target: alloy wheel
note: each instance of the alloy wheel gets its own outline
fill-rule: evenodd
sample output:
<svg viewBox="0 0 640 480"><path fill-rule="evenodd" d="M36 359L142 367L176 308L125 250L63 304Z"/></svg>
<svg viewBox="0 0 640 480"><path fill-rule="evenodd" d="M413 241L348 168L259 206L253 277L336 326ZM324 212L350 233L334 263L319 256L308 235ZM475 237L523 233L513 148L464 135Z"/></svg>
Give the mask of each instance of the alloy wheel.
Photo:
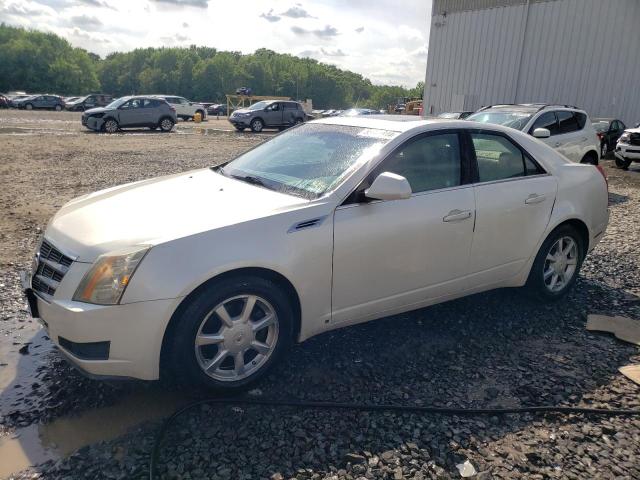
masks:
<svg viewBox="0 0 640 480"><path fill-rule="evenodd" d="M118 130L118 125L116 121L114 120L107 120L107 121L104 126L106 132L110 133L114 133Z"/></svg>
<svg viewBox="0 0 640 480"><path fill-rule="evenodd" d="M170 131L173 127L173 122L169 119L166 118L162 120L161 125L161 129L164 131Z"/></svg>
<svg viewBox="0 0 640 480"><path fill-rule="evenodd" d="M229 298L221 302L209 312L199 326L194 342L195 353L198 364L204 373L215 380L226 382L234 382L245 378L255 373L265 364L276 348L279 332L279 322L274 308L267 300L257 295L247 294Z"/></svg>
<svg viewBox="0 0 640 480"><path fill-rule="evenodd" d="M578 247L576 241L571 237L567 236L563 236L556 241L551 247L545 259L543 270L543 277L546 288L550 291L555 293L564 289L569 283L573 277L577 269L578 259Z"/></svg>

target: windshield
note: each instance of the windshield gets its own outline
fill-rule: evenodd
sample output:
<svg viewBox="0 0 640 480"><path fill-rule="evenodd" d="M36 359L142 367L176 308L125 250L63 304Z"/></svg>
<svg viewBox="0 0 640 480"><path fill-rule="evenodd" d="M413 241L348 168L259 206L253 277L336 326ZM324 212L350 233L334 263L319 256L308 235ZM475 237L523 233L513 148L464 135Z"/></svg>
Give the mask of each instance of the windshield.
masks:
<svg viewBox="0 0 640 480"><path fill-rule="evenodd" d="M271 189L312 199L320 196L336 187L356 165L361 160L371 158L387 143L399 133L391 131L338 125L309 123L293 129L270 140L242 155L219 170L224 175L236 178Z"/></svg>
<svg viewBox="0 0 640 480"><path fill-rule="evenodd" d="M449 112L447 113L440 113L442 114L438 115L438 118L449 119L459 119L457 118L461 115L459 113L455 112Z"/></svg>
<svg viewBox="0 0 640 480"><path fill-rule="evenodd" d="M117 108L126 102L130 97L122 97L115 100L108 104L105 108L109 109L113 109Z"/></svg>
<svg viewBox="0 0 640 480"><path fill-rule="evenodd" d="M267 107L270 103L265 101L260 101L248 107L247 110L255 111L257 110L261 110Z"/></svg>
<svg viewBox="0 0 640 480"><path fill-rule="evenodd" d="M483 123L497 124L521 130L525 127L532 115L530 112L514 111L506 111L502 112L494 111L482 111L474 114L468 117L467 120L476 121Z"/></svg>

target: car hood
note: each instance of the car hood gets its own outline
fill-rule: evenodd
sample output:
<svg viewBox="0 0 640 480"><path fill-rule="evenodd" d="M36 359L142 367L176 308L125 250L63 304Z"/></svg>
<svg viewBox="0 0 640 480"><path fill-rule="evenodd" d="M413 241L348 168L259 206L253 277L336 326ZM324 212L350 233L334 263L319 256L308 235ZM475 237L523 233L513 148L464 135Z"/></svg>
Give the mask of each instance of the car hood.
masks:
<svg viewBox="0 0 640 480"><path fill-rule="evenodd" d="M153 245L211 230L266 217L276 213L298 208L309 203L305 199L273 191L223 176L209 169L204 169L171 176L141 181L104 190L77 198L64 205L50 221L45 234L46 238L58 248L81 262L93 262L100 254L136 245Z"/></svg>
<svg viewBox="0 0 640 480"><path fill-rule="evenodd" d="M96 107L87 110L86 109L84 113L88 115L99 113L104 113L111 110L104 107Z"/></svg>
<svg viewBox="0 0 640 480"><path fill-rule="evenodd" d="M250 114L255 112L257 110L250 110L246 108L243 108L241 109L234 110L233 114L232 112L232 116L237 113L248 113Z"/></svg>

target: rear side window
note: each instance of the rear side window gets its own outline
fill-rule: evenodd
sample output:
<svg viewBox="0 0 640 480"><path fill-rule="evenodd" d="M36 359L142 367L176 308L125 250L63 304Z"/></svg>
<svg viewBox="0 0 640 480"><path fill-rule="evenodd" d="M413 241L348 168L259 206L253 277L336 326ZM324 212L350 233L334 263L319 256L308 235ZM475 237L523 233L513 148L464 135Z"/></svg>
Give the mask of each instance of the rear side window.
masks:
<svg viewBox="0 0 640 480"><path fill-rule="evenodd" d="M579 130L578 122L573 112L567 111L557 111L556 114L558 118L559 126L559 133L562 134L570 133Z"/></svg>
<svg viewBox="0 0 640 480"><path fill-rule="evenodd" d="M284 104L284 109L287 110L297 110L297 104L292 102L288 102Z"/></svg>
<svg viewBox="0 0 640 480"><path fill-rule="evenodd" d="M544 128L549 130L552 136L557 134L559 131L558 121L555 112L545 112L535 121L528 134L533 134L533 131L538 128Z"/></svg>
<svg viewBox="0 0 640 480"><path fill-rule="evenodd" d="M487 182L515 178L543 173L536 163L524 155L520 148L508 139L499 135L479 133L471 133L471 137L477 160L479 179L480 182Z"/></svg>
<svg viewBox="0 0 640 480"><path fill-rule="evenodd" d="M457 133L426 136L410 141L389 157L379 168L379 173L384 171L394 173L405 177L411 186L411 190L415 193L452 187L461 185L462 179L461 159L459 142Z"/></svg>
<svg viewBox="0 0 640 480"><path fill-rule="evenodd" d="M574 112L578 125L579 130L583 129L586 124L587 117L586 114L578 112Z"/></svg>

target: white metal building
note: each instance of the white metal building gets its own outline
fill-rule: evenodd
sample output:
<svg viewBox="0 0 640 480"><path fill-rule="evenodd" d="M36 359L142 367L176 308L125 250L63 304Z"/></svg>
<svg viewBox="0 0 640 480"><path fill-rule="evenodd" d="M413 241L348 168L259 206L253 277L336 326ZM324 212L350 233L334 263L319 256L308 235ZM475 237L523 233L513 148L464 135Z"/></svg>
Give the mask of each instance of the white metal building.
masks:
<svg viewBox="0 0 640 480"><path fill-rule="evenodd" d="M628 126L640 121L640 0L433 0L424 97L425 113L437 114L446 111L475 110L481 106L500 103L554 103L574 105L586 110L591 117L620 117Z"/></svg>

